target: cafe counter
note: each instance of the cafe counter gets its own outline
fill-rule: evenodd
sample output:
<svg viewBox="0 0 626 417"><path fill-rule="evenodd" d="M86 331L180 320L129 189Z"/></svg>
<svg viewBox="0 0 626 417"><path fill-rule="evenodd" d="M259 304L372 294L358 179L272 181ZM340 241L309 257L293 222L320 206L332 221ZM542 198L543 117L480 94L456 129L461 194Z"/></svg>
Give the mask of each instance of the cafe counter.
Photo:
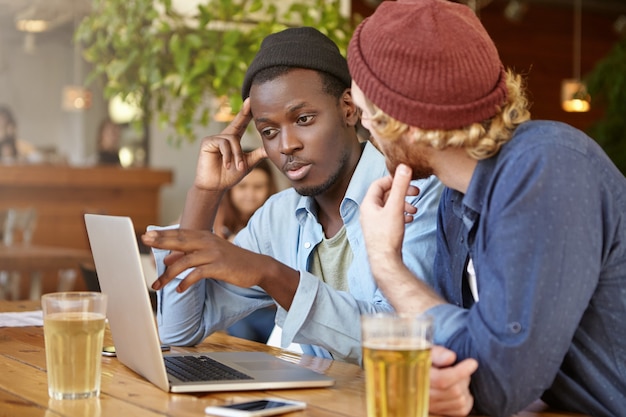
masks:
<svg viewBox="0 0 626 417"><path fill-rule="evenodd" d="M82 249L88 249L89 245L84 225L83 214L88 212L115 215L123 215L131 217L138 233L142 233L149 224L157 224L159 220L159 194L161 187L172 182L172 171L146 168L126 168L107 166L79 167L52 165L0 165L0 209L34 207L37 211L37 223L33 239L33 244Z"/></svg>

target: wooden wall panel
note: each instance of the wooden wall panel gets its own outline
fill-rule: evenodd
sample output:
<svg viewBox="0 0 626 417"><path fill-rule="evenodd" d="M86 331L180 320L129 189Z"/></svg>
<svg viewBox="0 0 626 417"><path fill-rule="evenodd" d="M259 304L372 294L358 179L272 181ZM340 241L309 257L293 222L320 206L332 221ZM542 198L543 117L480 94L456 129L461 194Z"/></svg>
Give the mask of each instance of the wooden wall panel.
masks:
<svg viewBox="0 0 626 417"><path fill-rule="evenodd" d="M562 80L573 76L574 51L573 47L574 17L573 7L555 6L531 4L524 18L518 23L511 22L504 17L504 7L507 1L495 1L480 12L481 20L496 44L503 62L507 66L527 75L529 97L532 102L531 112L534 119L546 119L563 121L583 130L587 129L594 121L602 117L602 108L592 100L592 110L586 113L567 113L560 108L560 89ZM596 62L606 54L618 39L618 35L613 31L612 26L619 14L595 12L586 9L582 15L581 58L581 76L592 70Z"/></svg>

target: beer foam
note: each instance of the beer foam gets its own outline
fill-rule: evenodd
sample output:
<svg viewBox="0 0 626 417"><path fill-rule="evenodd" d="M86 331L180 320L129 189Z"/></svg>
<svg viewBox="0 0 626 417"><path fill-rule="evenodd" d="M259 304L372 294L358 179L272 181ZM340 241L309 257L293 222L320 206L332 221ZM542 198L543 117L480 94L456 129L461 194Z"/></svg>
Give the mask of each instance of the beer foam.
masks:
<svg viewBox="0 0 626 417"><path fill-rule="evenodd" d="M424 350L431 349L432 345L429 341L418 338L410 339L377 339L375 338L362 342L363 347L371 349L392 350Z"/></svg>

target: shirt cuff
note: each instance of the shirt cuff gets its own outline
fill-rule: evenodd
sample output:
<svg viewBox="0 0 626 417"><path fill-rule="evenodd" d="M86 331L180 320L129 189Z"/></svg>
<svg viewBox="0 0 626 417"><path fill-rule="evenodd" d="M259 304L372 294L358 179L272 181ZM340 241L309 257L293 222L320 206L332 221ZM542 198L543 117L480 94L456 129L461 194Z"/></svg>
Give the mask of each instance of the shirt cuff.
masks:
<svg viewBox="0 0 626 417"><path fill-rule="evenodd" d="M291 304L289 312L279 306L277 314L277 322L282 328L281 346L285 347L294 342L293 339L305 323L313 307L320 284L320 279L305 271L300 271L300 279L299 284Z"/></svg>
<svg viewBox="0 0 626 417"><path fill-rule="evenodd" d="M442 304L431 308L425 312L426 315L430 315L433 319L434 331L434 344L449 347L451 346L451 341L455 335L462 331L466 327L468 310L449 304Z"/></svg>

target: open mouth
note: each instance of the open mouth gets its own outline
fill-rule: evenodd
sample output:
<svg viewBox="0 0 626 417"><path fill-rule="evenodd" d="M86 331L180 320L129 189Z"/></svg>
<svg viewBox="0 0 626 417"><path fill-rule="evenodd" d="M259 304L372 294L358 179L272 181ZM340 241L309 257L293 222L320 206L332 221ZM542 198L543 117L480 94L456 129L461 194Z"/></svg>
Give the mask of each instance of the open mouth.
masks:
<svg viewBox="0 0 626 417"><path fill-rule="evenodd" d="M284 171L285 175L292 181L297 181L303 179L307 175L311 168L311 165L307 164L308 165L301 165L293 166L289 168Z"/></svg>

